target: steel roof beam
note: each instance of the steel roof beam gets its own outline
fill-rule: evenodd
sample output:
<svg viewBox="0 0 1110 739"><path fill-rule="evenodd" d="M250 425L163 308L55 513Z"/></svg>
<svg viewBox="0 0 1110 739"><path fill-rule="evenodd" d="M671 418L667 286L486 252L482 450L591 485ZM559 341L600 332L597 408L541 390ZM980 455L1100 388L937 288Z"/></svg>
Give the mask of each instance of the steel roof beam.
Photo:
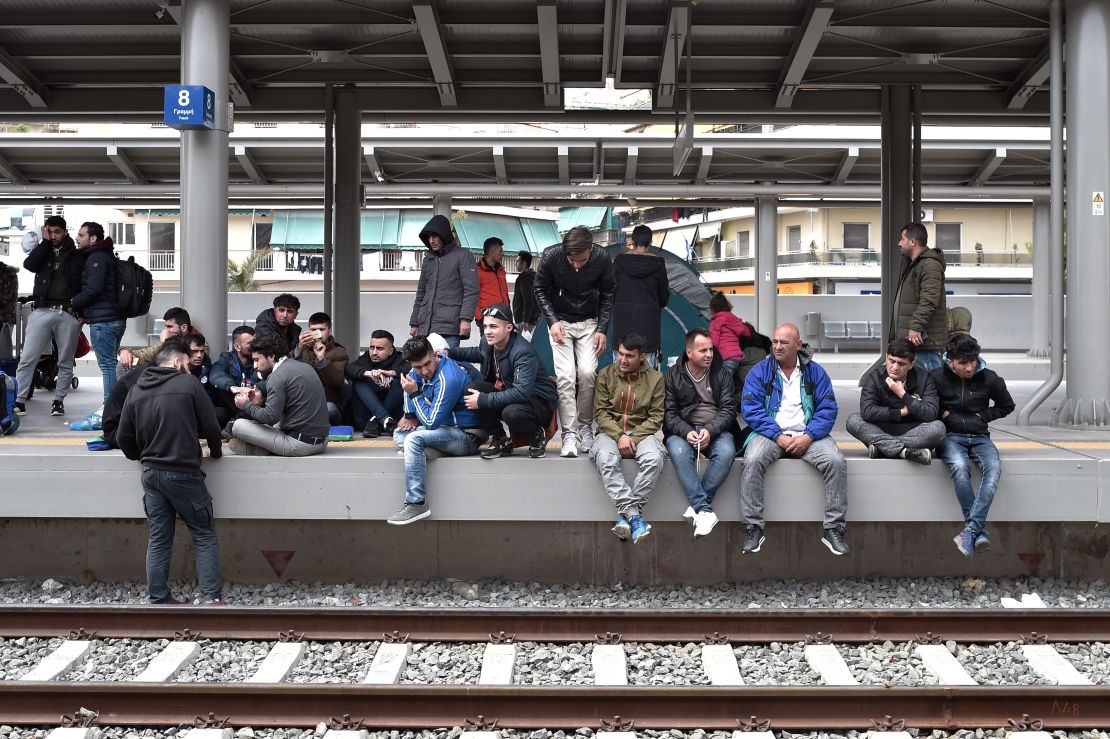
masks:
<svg viewBox="0 0 1110 739"><path fill-rule="evenodd" d="M993 151L982 164L969 183L973 187L980 187L986 184L990 178L1001 165L1004 161L1007 155L1007 149L999 147L993 150Z"/></svg>
<svg viewBox="0 0 1110 739"><path fill-rule="evenodd" d="M695 179L695 184L700 185L705 185L708 177L710 167L712 162L714 149L712 146L703 146L700 150L700 157L697 171Z"/></svg>
<svg viewBox="0 0 1110 739"><path fill-rule="evenodd" d="M683 54L687 41L686 35L689 20L690 6L686 0L675 0L671 5L662 51L660 55L659 80L656 88L654 106L657 109L673 108L676 90L676 38L678 57Z"/></svg>
<svg viewBox="0 0 1110 739"><path fill-rule="evenodd" d="M833 12L833 0L811 0L802 23L795 38L793 47L787 60L777 88L776 109L785 109L790 108L810 63L823 36L829 25Z"/></svg>
<svg viewBox="0 0 1110 739"><path fill-rule="evenodd" d="M843 158L830 184L835 185L845 185L852 170L860 155L860 147L856 146L849 146L845 153Z"/></svg>
<svg viewBox="0 0 1110 739"><path fill-rule="evenodd" d="M492 152L496 176L498 184L508 184L508 179L504 153L505 145L493 145Z"/></svg>
<svg viewBox="0 0 1110 739"><path fill-rule="evenodd" d="M626 21L627 0L605 0L605 26L603 44L602 82L611 77L615 83L620 83L624 56L624 44Z"/></svg>
<svg viewBox="0 0 1110 739"><path fill-rule="evenodd" d="M236 145L234 149L234 153L237 160L249 177L252 184L259 185L264 185L268 184L268 180L262 172L247 146Z"/></svg>
<svg viewBox="0 0 1110 739"><path fill-rule="evenodd" d="M0 48L0 79L10 84L13 90L25 99L31 108L43 110L47 108L47 94L45 86L15 58L2 48Z"/></svg>
<svg viewBox="0 0 1110 739"><path fill-rule="evenodd" d="M377 156L374 146L363 146L363 153L364 159L369 169L371 174L374 178L375 182L380 183L386 182L387 180L384 170Z"/></svg>
<svg viewBox="0 0 1110 739"><path fill-rule="evenodd" d="M443 36L443 29L440 23L437 9L434 0L414 0L413 9L419 32L422 38L442 106L454 108L458 105L451 62Z"/></svg>
<svg viewBox="0 0 1110 739"><path fill-rule="evenodd" d="M147 185L148 181L131 161L127 155L115 145L110 145L106 147L106 155L116 167L126 178L131 185Z"/></svg>
<svg viewBox="0 0 1110 739"><path fill-rule="evenodd" d="M1049 51L1047 46L1039 55L1028 64L1011 86L1009 90L1008 110L1021 110L1032 97L1049 78L1050 74Z"/></svg>
<svg viewBox="0 0 1110 739"><path fill-rule="evenodd" d="M232 101L237 109L241 108L248 109L252 107L251 94L252 88L249 82L238 66L233 62L229 62L230 79L229 84L229 93Z"/></svg>
<svg viewBox="0 0 1110 739"><path fill-rule="evenodd" d="M11 184L23 186L27 185L28 181L23 174L6 159L0 156L0 175L3 175Z"/></svg>
<svg viewBox="0 0 1110 739"><path fill-rule="evenodd" d="M631 146L627 148L624 182L627 185L635 184L637 171L638 157L638 146Z"/></svg>
<svg viewBox="0 0 1110 739"><path fill-rule="evenodd" d="M560 71L557 12L555 0L538 0L537 7L538 30L540 43L541 61L545 105L549 107L562 107L563 101Z"/></svg>

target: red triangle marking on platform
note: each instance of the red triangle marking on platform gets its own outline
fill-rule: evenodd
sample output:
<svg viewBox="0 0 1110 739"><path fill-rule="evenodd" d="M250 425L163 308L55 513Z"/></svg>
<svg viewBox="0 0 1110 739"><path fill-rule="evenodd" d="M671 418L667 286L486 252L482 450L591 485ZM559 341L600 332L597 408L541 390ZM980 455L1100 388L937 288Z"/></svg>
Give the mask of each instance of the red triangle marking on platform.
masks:
<svg viewBox="0 0 1110 739"><path fill-rule="evenodd" d="M295 555L295 550L260 550L263 556L269 564L276 576L281 577L290 562Z"/></svg>
<svg viewBox="0 0 1110 739"><path fill-rule="evenodd" d="M1029 552L1027 553L1018 553L1018 557L1025 563L1031 575L1036 573L1040 566L1040 565L1044 558L1044 553L1038 552Z"/></svg>

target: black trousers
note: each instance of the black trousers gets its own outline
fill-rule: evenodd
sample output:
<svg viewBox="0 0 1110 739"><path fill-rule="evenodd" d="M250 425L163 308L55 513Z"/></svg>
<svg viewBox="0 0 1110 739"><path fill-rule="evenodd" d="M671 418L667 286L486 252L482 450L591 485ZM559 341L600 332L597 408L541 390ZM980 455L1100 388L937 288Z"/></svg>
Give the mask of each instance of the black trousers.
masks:
<svg viewBox="0 0 1110 739"><path fill-rule="evenodd" d="M492 436L501 436L505 434L502 423L508 426L509 432L527 436L531 436L540 428L546 427L551 419L553 412L542 399L533 395L528 402L511 404L500 409L480 408L475 411L482 428ZM485 381L469 383L468 387L483 393L495 392L494 385Z"/></svg>

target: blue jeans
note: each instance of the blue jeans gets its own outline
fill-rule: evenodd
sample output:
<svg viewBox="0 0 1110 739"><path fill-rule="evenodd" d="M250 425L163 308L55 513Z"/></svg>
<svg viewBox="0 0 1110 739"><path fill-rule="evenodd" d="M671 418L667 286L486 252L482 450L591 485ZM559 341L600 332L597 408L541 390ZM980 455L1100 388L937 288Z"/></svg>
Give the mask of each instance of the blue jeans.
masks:
<svg viewBox="0 0 1110 739"><path fill-rule="evenodd" d="M940 368L942 364L942 350L922 349L918 348L915 354L915 365L927 373Z"/></svg>
<svg viewBox="0 0 1110 739"><path fill-rule="evenodd" d="M426 447L438 450L447 456L465 456L477 454L478 444L476 440L461 429L453 426L442 426L433 430L421 427L410 431L398 430L394 432L394 443L404 451L404 464L406 493L405 502L411 504L424 504L427 495L426 484L427 466Z"/></svg>
<svg viewBox="0 0 1110 739"><path fill-rule="evenodd" d="M376 417L380 422L389 417L399 421L403 406L403 391L398 377L390 378L389 388L383 388L371 380L356 380L353 384L352 408L356 425L360 428L365 427L371 417Z"/></svg>
<svg viewBox="0 0 1110 739"><path fill-rule="evenodd" d="M709 460L699 480L695 464L696 450L685 439L675 435L666 436L666 446L677 476L691 507L697 512L710 509L717 490L726 478L732 466L735 455L735 443L731 432L725 432L710 441L708 451Z"/></svg>
<svg viewBox="0 0 1110 739"><path fill-rule="evenodd" d="M181 472L159 470L144 466L141 473L141 480L144 493L143 501L149 525L149 534L146 564L149 598L153 603L164 602L172 596L168 580L177 515L186 524L191 534L195 552L197 574L203 599L209 600L221 597L222 586L219 565L219 551L217 538L213 525L212 499L205 486L203 471Z"/></svg>
<svg viewBox="0 0 1110 739"><path fill-rule="evenodd" d="M959 501L965 521L965 529L977 536L985 531L985 522L994 497L1001 472L1001 464L997 449L989 436L976 434L949 433L939 447L939 454L949 469L956 495ZM981 470L981 481L977 492L973 490L971 482L971 462Z"/></svg>
<svg viewBox="0 0 1110 739"><path fill-rule="evenodd" d="M125 329L126 320L119 320L90 324L90 342L103 377L103 396L105 403L116 381L117 355L119 351L122 337Z"/></svg>

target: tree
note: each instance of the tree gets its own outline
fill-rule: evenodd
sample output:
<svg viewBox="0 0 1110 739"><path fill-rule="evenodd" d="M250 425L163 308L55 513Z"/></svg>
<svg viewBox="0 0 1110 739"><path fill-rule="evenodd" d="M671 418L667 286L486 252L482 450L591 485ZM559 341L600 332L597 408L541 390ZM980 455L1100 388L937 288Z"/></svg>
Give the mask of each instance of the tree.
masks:
<svg viewBox="0 0 1110 739"><path fill-rule="evenodd" d="M272 253L270 249L254 250L239 263L229 258L227 266L227 292L257 292L259 288L254 279L255 273L261 261Z"/></svg>

